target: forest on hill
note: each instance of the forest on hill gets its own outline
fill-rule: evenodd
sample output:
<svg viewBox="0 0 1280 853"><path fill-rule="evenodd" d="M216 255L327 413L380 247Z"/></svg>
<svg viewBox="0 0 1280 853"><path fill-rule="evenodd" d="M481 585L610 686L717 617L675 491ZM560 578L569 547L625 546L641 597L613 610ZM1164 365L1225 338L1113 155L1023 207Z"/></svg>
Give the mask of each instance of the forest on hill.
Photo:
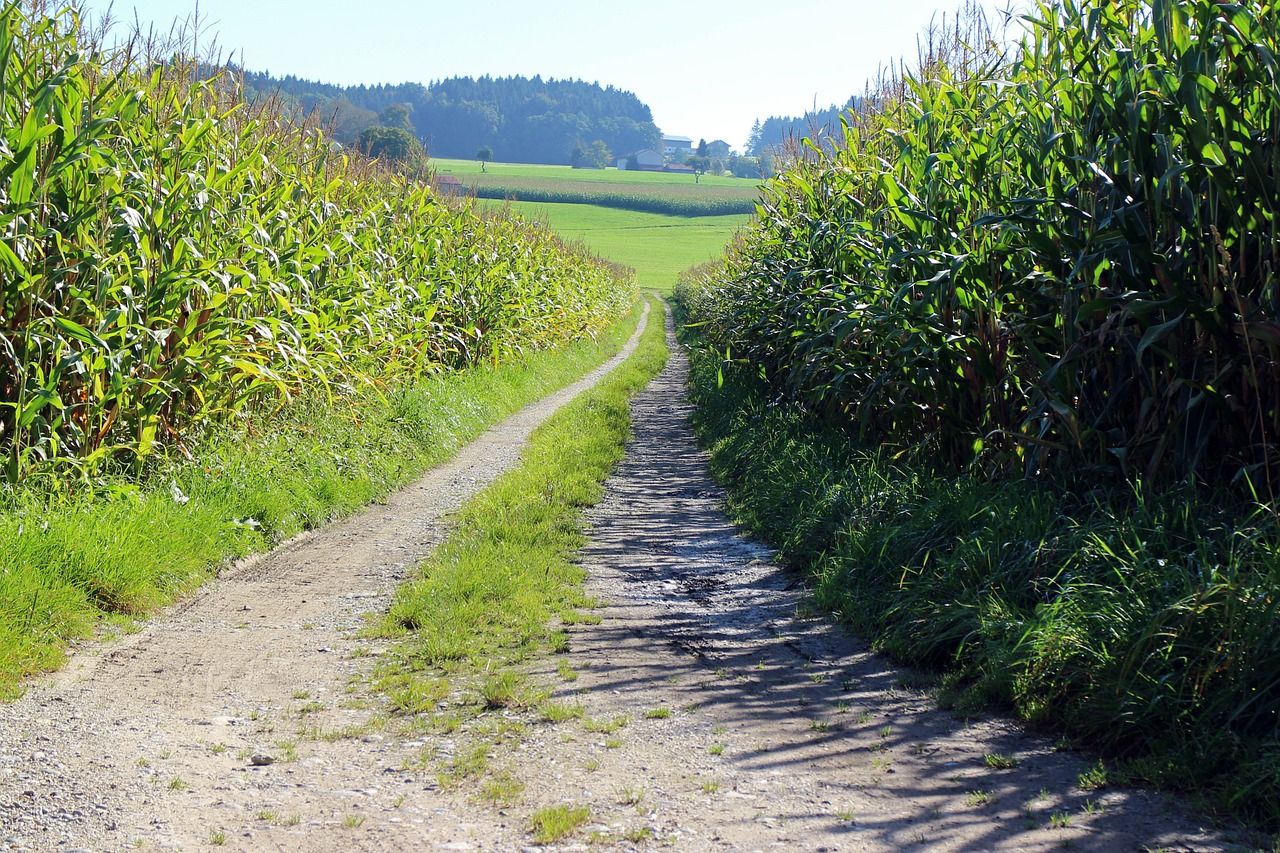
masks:
<svg viewBox="0 0 1280 853"><path fill-rule="evenodd" d="M754 157L767 156L776 149L783 147L788 140L807 138L829 141L841 139L841 116L856 107L858 101L852 97L843 106L835 105L820 110L815 109L798 116L772 116L753 124L746 146L746 155Z"/></svg>
<svg viewBox="0 0 1280 853"><path fill-rule="evenodd" d="M575 147L601 141L612 152L620 156L639 149L659 147L660 135L649 108L632 93L593 82L521 77L455 77L424 84L338 86L292 76L277 77L265 72L244 72L245 93L251 98L276 95L307 113L314 112L331 124L335 140L351 145L366 128L379 124L379 116L391 106L406 106L413 131L433 157L472 158L481 147L490 149L494 159L507 162L567 164Z"/></svg>

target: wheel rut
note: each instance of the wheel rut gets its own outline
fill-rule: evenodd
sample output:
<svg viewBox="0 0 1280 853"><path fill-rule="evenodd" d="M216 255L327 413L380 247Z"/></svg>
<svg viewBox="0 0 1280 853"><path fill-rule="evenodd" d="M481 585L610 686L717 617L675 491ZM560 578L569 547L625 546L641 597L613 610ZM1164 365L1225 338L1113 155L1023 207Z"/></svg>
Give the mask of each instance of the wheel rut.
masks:
<svg viewBox="0 0 1280 853"><path fill-rule="evenodd" d="M422 754L447 755L463 747L464 735L414 734L392 729L353 736L377 711L377 700L348 682L368 675L382 649L354 639L370 614L383 612L397 583L446 535L449 513L518 460L521 445L534 426L610 367L524 410L388 501L235 567L138 633L78 650L65 670L33 683L24 698L0 709L0 848L46 850L174 849L298 850L521 850L529 846L528 815L539 806L588 805L590 824L547 850L803 850L810 851L1140 849L1223 850L1226 844L1155 793L1116 790L1083 792L1074 785L1086 762L998 718L965 721L938 710L899 673L830 621L810 614L799 579L776 568L767 549L736 534L687 424L686 364L666 319L672 356L665 371L633 402L634 435L601 503L587 512L591 542L580 554L601 622L568 626L569 650L532 663L533 675L552 688L552 701L581 714L553 724L531 709L491 712L528 726L522 740L492 756L492 768L524 783L522 802L502 809L478 802L475 790L442 791L431 772L409 769ZM987 755L1012 758L1017 767L992 769ZM271 755L272 764L254 765L253 755Z"/></svg>

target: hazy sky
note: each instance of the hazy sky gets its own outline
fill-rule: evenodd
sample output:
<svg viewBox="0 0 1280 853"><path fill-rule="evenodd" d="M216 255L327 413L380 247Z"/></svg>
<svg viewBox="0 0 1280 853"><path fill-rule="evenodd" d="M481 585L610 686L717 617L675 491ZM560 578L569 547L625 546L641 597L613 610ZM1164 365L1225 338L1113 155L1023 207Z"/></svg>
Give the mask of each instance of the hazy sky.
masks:
<svg viewBox="0 0 1280 853"><path fill-rule="evenodd" d="M206 36L245 67L341 84L422 82L453 76L512 75L577 78L631 91L652 108L655 121L664 133L711 140L721 138L741 148L754 120L774 115L797 115L812 107L844 102L884 65L916 52L917 35L936 17L953 14L960 0L772 0L611 2L607 0L473 0L203 0L199 6ZM100 14L111 5L115 19L168 31L176 19L186 19L197 6L189 0L85 0L89 11ZM988 8L1004 7L1005 2L983 0Z"/></svg>

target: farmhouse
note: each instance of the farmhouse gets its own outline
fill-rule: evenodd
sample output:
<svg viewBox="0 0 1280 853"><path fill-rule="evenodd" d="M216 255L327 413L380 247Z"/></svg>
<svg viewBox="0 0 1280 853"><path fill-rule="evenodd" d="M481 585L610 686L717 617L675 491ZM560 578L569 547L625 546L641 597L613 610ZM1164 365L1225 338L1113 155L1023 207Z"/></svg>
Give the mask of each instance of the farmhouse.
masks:
<svg viewBox="0 0 1280 853"><path fill-rule="evenodd" d="M652 149L642 149L617 160L616 165L619 170L635 169L644 170L660 170L664 163L663 155ZM634 161L634 166L630 164Z"/></svg>
<svg viewBox="0 0 1280 853"><path fill-rule="evenodd" d="M690 138L679 136L664 136L662 142L664 149L664 153L668 155L673 155L683 151L687 152L692 150L693 146L693 142Z"/></svg>
<svg viewBox="0 0 1280 853"><path fill-rule="evenodd" d="M432 182L434 187L439 194L459 196L466 194L466 188L457 177L450 175L436 175Z"/></svg>

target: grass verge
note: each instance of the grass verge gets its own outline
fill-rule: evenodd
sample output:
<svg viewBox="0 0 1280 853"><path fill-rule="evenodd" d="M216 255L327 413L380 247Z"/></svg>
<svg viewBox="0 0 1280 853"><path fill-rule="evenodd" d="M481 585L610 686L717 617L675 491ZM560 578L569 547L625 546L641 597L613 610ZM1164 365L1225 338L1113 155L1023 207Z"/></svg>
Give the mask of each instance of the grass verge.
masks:
<svg viewBox="0 0 1280 853"><path fill-rule="evenodd" d="M946 476L903 465L875 448L860 447L848 434L769 394L755 379L708 353L694 358L692 386L698 432L711 449L713 471L729 491L731 513L749 531L777 546L783 561L812 575L815 600L896 661L942 673L941 700L963 712L996 706L1009 709L1032 724L1067 734L1069 741L1098 749L1111 769L1108 778L1186 791L1214 812L1273 832L1280 827L1280 743L1275 710L1280 703L1280 531L1271 510L1222 495L1189 490L1159 494L1096 487L1084 493L1020 479L992 484L982 478Z"/></svg>
<svg viewBox="0 0 1280 853"><path fill-rule="evenodd" d="M490 425L532 401L571 382L618 351L639 319L639 307L596 340L528 355L523 365L477 368L378 394L356 392L337 405L302 402L237 432L210 436L191 451L191 458L159 471L141 486L126 480L103 483L90 492L39 492L33 489L0 493L0 681L0 697L16 697L23 677L60 666L68 644L110 623L124 623L170 601L210 577L226 560L264 549L304 529L315 527L376 499L446 459Z"/></svg>
<svg viewBox="0 0 1280 853"><path fill-rule="evenodd" d="M667 359L663 322L655 315L633 356L596 386L560 410L534 432L520 464L467 503L459 512L456 529L400 590L376 633L401 640L376 671L376 684L400 711L449 731L491 709L535 706L546 698L526 682L515 666L540 650L557 651L566 647L559 624L577 620L579 609L595 604L580 589L585 572L571 560L584 541L579 513L603 495L603 481L622 456L630 428L629 400L661 370ZM490 745L480 742L475 750L460 750L439 773L446 784L485 773L484 761L458 762L458 755L486 755ZM480 739L504 737L506 732L479 724L471 729ZM430 695L432 702L404 703L396 697ZM443 710L438 700L450 697Z"/></svg>

